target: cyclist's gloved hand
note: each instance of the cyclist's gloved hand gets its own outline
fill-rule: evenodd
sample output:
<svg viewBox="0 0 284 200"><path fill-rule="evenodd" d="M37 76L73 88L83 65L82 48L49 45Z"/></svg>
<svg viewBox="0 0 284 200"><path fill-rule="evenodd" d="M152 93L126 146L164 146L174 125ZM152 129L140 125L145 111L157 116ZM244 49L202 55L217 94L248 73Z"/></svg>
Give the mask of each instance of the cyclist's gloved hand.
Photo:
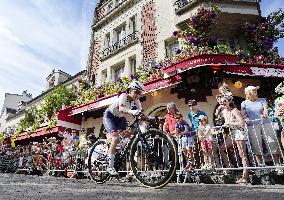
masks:
<svg viewBox="0 0 284 200"><path fill-rule="evenodd" d="M135 116L141 113L141 110L129 110L129 114L131 114Z"/></svg>

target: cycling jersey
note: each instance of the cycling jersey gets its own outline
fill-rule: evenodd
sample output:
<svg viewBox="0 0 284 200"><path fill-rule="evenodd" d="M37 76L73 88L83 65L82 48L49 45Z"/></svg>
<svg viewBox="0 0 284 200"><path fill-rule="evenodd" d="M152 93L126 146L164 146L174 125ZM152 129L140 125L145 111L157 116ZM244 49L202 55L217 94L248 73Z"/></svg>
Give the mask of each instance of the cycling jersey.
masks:
<svg viewBox="0 0 284 200"><path fill-rule="evenodd" d="M141 110L141 104L139 99L138 99L134 101L130 101L127 94L125 93L124 93L119 96L118 100L114 103L105 111L103 119L103 123L108 133L110 133L118 131L126 130L127 126L127 121L124 116L125 113L124 113L119 110L119 106L122 105L126 108L130 110L134 109L134 107L136 107L135 110Z"/></svg>
<svg viewBox="0 0 284 200"><path fill-rule="evenodd" d="M118 100L110 106L110 107L106 110L112 113L115 117L123 117L124 115L124 113L119 110L119 105L122 105L128 109L132 110L135 106L136 107L135 110L140 110L142 109L140 100L138 99L134 101L130 101L127 94L125 93L124 93L120 95Z"/></svg>

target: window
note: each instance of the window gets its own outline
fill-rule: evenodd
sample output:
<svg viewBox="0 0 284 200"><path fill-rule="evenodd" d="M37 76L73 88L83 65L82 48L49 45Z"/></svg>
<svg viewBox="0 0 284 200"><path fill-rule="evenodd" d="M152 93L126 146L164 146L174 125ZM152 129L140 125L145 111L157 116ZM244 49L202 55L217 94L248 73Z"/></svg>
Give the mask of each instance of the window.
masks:
<svg viewBox="0 0 284 200"><path fill-rule="evenodd" d="M55 76L52 77L52 78L48 80L49 87L53 87L55 84Z"/></svg>
<svg viewBox="0 0 284 200"><path fill-rule="evenodd" d="M111 11L113 7L113 3L111 1L107 6L107 13Z"/></svg>
<svg viewBox="0 0 284 200"><path fill-rule="evenodd" d="M131 58L133 59L129 59L131 60L129 61L131 69L131 73L135 74L137 71L136 67L137 68L136 64L137 66L136 62L136 58Z"/></svg>
<svg viewBox="0 0 284 200"><path fill-rule="evenodd" d="M107 48L110 46L110 33L109 33L107 34L106 34L104 42L104 47Z"/></svg>
<svg viewBox="0 0 284 200"><path fill-rule="evenodd" d="M123 26L117 29L116 32L116 41L118 41L122 40L125 36L125 25L123 25Z"/></svg>
<svg viewBox="0 0 284 200"><path fill-rule="evenodd" d="M122 77L122 76L124 72L124 66L120 66L115 68L114 69L113 73L114 71L114 80L116 80L121 77Z"/></svg>
<svg viewBox="0 0 284 200"><path fill-rule="evenodd" d="M171 59L176 55L176 51L179 47L179 42L177 41L174 42L166 44L166 57L170 59Z"/></svg>
<svg viewBox="0 0 284 200"><path fill-rule="evenodd" d="M101 83L103 83L107 81L107 70L106 69L102 71L101 74Z"/></svg>
<svg viewBox="0 0 284 200"><path fill-rule="evenodd" d="M121 3L122 3L123 0L116 0L115 3L116 1L115 5L117 6Z"/></svg>
<svg viewBox="0 0 284 200"><path fill-rule="evenodd" d="M130 32L130 33L134 33L136 30L136 15L130 18L129 28Z"/></svg>

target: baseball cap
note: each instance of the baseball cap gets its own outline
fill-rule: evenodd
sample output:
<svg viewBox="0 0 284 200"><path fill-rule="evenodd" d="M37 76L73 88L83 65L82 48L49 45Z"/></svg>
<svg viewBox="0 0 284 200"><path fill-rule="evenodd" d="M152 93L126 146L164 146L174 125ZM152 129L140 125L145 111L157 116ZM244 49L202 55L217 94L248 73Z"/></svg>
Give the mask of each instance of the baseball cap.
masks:
<svg viewBox="0 0 284 200"><path fill-rule="evenodd" d="M195 99L192 99L188 101L188 105L190 106L194 106L198 104L197 103Z"/></svg>

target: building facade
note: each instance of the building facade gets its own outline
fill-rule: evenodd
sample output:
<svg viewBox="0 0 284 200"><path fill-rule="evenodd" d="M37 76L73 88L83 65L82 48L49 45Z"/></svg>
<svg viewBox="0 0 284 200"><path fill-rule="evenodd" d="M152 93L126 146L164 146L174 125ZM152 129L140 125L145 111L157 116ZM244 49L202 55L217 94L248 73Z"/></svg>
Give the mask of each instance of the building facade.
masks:
<svg viewBox="0 0 284 200"><path fill-rule="evenodd" d="M213 29L213 34L217 36L218 40L218 44L225 44L233 51L248 48L240 29L246 21L257 22L260 16L260 6L258 0L223 0L225 1L190 0L101 0L98 4L95 10L94 23L92 27L92 34L88 65L88 73L89 77L96 85L100 85L106 82L111 82L115 81L117 77L126 76L136 72L137 66L145 66L152 62L158 62L164 59L172 59L176 53L176 49L184 47L182 41L173 36L173 31L178 30L183 30L190 19L197 11L198 7L202 5L207 7L214 3L220 10L216 25ZM183 115L187 116L188 111L187 100L191 98L197 99L199 108L208 113L210 123L213 123L214 118L213 114L217 103L215 96L218 92L217 88L221 81L226 81L235 97L240 99L244 98L244 86L252 84L262 84L260 80L256 80L253 78L233 76L230 72L226 76L214 74L215 70L201 68L199 69L190 69L199 66L211 68L209 60L214 56L208 58L204 57L194 58L184 63L180 63L182 70L177 70L171 68L163 70L164 78L161 82L145 85L150 89L144 93L142 100L142 105L145 112L147 114L164 116L166 104L171 101L176 102L178 108ZM74 109L71 114L82 118L82 122L81 126L84 128L94 128L96 133L102 132L102 115L105 108L118 97L112 97L86 105L80 106ZM178 80L172 82L166 77L172 77L176 74L180 74ZM242 87L235 88L236 77L242 83ZM227 63L231 58L221 58L223 63ZM232 58L232 63L236 62L236 58ZM167 80L171 84L163 85ZM216 64L220 63L217 57Z"/></svg>
<svg viewBox="0 0 284 200"><path fill-rule="evenodd" d="M145 66L151 60L157 62L166 58L170 59L174 57L176 48L182 48L182 43L173 36L173 31L179 29L183 29L186 24L192 15L197 12L198 6L203 5L208 6L211 2L218 6L221 12L218 18L218 22L213 32L219 39L218 43L225 44L236 50L241 46L244 50L246 45L239 33L241 28L246 21L257 21L260 15L259 0L226 0L222 1L174 0L101 0L98 4L95 10L95 16L92 28L92 37L88 65L89 75L98 86L106 81L113 81L116 77L123 76L128 76L136 71L137 66Z"/></svg>
<svg viewBox="0 0 284 200"><path fill-rule="evenodd" d="M32 95L28 93L26 92L28 91L22 91L24 92L20 95L18 94L14 94L6 93L5 96L4 102L1 110L0 121L0 131L4 131L7 128L11 126L7 121L8 118L14 115L20 111L22 109L24 109L25 105L32 99Z"/></svg>

